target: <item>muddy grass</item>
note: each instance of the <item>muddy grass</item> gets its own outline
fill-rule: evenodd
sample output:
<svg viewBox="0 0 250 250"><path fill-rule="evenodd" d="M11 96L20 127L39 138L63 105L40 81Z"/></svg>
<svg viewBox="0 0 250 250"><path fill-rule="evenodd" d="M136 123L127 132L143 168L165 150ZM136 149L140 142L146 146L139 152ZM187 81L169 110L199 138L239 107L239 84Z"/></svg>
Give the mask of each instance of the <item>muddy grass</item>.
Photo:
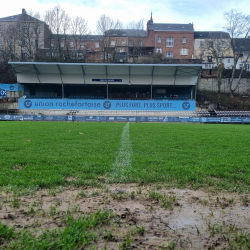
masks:
<svg viewBox="0 0 250 250"><path fill-rule="evenodd" d="M52 230L57 228L64 229L65 225L63 218L68 215L72 215L76 218L83 215L90 215L99 210L107 210L112 212L111 224L98 227L95 231L98 238L84 249L241 249L249 249L250 219L250 197L244 194L228 193L210 193L206 191L183 189L166 189L163 184L142 186L137 184L123 184L115 185L103 184L101 188L95 188L77 189L73 187L42 190L28 196L15 196L11 193L2 192L0 216L2 223L15 228L15 232L27 230L37 237L46 229ZM7 247L9 243L2 238L1 245Z"/></svg>

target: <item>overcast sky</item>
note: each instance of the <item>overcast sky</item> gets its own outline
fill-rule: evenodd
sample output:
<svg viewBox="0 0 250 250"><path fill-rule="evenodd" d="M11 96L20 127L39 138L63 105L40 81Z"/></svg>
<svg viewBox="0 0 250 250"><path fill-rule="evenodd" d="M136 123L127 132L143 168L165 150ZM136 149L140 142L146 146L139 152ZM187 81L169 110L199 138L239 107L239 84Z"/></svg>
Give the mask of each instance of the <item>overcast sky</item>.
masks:
<svg viewBox="0 0 250 250"><path fill-rule="evenodd" d="M203 0L157 0L155 1L149 0L70 0L11 0L10 3L3 2L0 9L0 17L4 17L22 13L21 12L22 8L24 8L28 11L40 12L41 16L43 16L46 10L52 10L56 5L60 5L71 17L80 16L89 22L88 23L89 29L94 33L96 29L96 23L101 14L106 14L114 19L118 19L125 23L132 21L137 21L143 18L145 23L150 19L151 12L152 10L154 23L193 23L195 31L223 31L224 24L223 13L232 9L236 9L246 14L250 14L249 5L249 0L211 0L207 1Z"/></svg>

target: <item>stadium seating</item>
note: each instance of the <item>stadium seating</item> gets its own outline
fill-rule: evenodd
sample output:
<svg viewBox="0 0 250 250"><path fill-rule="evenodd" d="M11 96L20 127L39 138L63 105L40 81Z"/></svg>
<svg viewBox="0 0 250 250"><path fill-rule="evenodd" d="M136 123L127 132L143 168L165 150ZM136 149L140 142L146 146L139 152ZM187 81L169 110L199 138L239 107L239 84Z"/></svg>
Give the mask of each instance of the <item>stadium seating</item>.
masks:
<svg viewBox="0 0 250 250"><path fill-rule="evenodd" d="M232 117L245 117L250 116L250 111L221 111L215 110L215 114L216 112L217 116L222 117L227 117L225 116Z"/></svg>

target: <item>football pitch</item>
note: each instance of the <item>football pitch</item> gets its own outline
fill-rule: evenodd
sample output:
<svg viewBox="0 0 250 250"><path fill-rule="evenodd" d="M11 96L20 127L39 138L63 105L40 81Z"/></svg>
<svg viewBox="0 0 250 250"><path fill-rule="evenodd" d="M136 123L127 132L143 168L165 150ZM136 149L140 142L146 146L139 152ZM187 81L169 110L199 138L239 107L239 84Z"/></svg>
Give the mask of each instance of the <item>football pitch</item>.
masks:
<svg viewBox="0 0 250 250"><path fill-rule="evenodd" d="M7 122L0 122L0 153L0 249L115 249L119 250L136 249L214 249L219 245L223 249L250 249L250 212L249 186L250 182L249 125L137 123L37 122Z"/></svg>
<svg viewBox="0 0 250 250"><path fill-rule="evenodd" d="M187 186L195 189L202 187L212 187L229 191L239 191L248 192L250 181L250 155L249 151L250 139L250 125L185 124L123 123L88 123L46 122L1 122L0 126L1 150L0 164L1 168L0 179L0 186L13 186L23 188L33 187L38 188L61 186L72 184L77 186L88 185L98 185L98 177L103 177L110 183L155 183L162 182L167 183L171 186L183 187Z"/></svg>

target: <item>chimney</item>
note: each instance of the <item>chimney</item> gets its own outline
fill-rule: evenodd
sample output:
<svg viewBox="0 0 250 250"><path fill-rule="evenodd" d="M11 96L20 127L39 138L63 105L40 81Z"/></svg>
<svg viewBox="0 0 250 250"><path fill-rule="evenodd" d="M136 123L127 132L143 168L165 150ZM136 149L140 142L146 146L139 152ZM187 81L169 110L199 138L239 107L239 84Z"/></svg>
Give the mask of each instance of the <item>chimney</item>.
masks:
<svg viewBox="0 0 250 250"><path fill-rule="evenodd" d="M27 14L25 9L23 7L22 12L22 14Z"/></svg>

